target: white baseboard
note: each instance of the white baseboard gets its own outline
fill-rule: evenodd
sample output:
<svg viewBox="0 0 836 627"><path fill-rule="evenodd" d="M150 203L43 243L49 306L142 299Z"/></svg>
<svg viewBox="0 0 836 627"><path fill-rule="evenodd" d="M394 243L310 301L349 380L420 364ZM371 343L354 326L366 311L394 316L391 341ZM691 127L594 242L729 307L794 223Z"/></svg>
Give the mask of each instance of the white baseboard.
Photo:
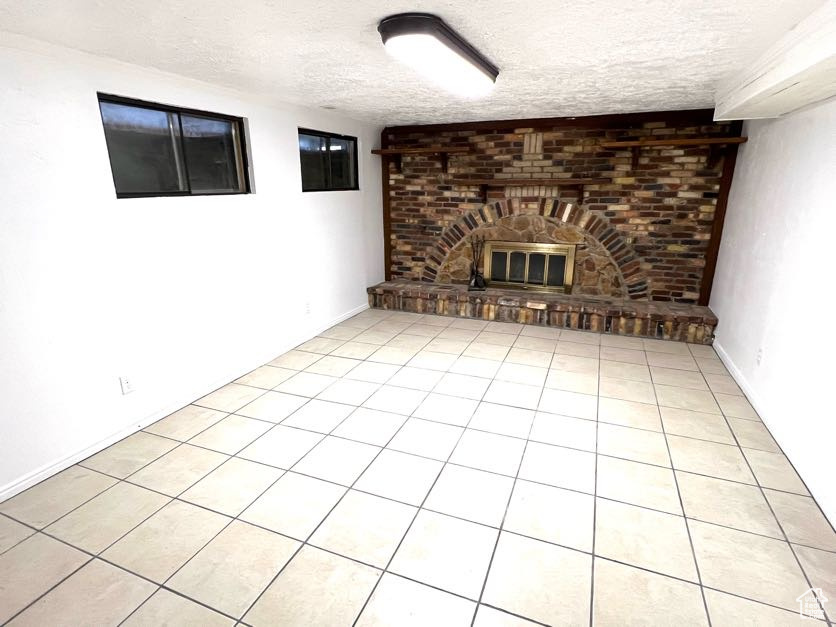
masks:
<svg viewBox="0 0 836 627"><path fill-rule="evenodd" d="M86 458L97 453L118 441L144 428L149 425L247 373L307 340L312 335L306 332L305 337L293 337L279 347L270 349L260 361L244 369L238 369L197 389L191 390L172 402L144 417L92 444L60 459L46 464L0 487L0 502L9 498ZM327 323L316 327L313 336L369 308L367 303L338 316Z"/></svg>
<svg viewBox="0 0 836 627"><path fill-rule="evenodd" d="M713 347L721 360L752 406L761 418L766 425L768 421L765 417L768 413L765 405L754 391L740 370L719 342L715 339L713 343Z"/></svg>

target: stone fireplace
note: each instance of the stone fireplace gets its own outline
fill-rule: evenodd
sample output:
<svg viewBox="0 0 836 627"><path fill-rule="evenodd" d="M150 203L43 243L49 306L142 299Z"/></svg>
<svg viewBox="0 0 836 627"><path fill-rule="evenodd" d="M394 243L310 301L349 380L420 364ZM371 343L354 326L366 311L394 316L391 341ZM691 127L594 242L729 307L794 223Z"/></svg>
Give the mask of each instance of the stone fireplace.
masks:
<svg viewBox="0 0 836 627"><path fill-rule="evenodd" d="M387 128L382 133L384 220L388 279L394 287L370 287L370 305L391 307L600 330L604 332L711 342L716 317L704 305L708 300L727 196L741 127L735 122L713 122L710 110L575 118ZM485 238L486 250L481 266L490 289L481 297L466 290L472 262L471 237Z"/></svg>

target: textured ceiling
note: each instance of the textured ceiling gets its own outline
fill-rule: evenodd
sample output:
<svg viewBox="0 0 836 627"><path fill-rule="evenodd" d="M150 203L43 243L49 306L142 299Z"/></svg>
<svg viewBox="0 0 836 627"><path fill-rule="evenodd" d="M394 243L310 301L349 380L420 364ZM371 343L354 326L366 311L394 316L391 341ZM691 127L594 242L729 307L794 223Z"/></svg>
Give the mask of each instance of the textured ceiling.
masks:
<svg viewBox="0 0 836 627"><path fill-rule="evenodd" d="M100 55L262 95L276 101L333 107L346 115L379 124L429 123L486 119L584 115L606 113L712 107L717 83L743 66L820 4L822 0L487 0L283 0L24 0L0 0L0 29ZM386 54L375 27L383 16L405 11L424 11L438 14L501 68L497 84L488 98L465 100L441 92Z"/></svg>

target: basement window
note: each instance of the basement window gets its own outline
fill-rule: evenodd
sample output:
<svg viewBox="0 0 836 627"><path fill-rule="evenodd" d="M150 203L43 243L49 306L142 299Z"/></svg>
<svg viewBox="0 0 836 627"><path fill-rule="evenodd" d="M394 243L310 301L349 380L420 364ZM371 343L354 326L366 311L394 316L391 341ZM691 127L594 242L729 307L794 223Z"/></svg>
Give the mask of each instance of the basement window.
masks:
<svg viewBox="0 0 836 627"><path fill-rule="evenodd" d="M359 189L357 169L357 138L306 129L299 129L299 142L302 184L303 191L334 191Z"/></svg>
<svg viewBox="0 0 836 627"><path fill-rule="evenodd" d="M243 118L174 107L108 95L99 94L99 103L117 198L227 194L242 194L250 191L247 169Z"/></svg>

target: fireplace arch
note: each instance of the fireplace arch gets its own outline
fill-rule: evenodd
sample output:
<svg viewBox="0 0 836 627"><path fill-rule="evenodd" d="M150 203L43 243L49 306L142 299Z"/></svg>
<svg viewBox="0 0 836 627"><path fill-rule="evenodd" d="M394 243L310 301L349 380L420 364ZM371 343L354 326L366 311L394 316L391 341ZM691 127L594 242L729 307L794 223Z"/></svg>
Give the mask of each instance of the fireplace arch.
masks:
<svg viewBox="0 0 836 627"><path fill-rule="evenodd" d="M543 198L534 212L528 208L522 209L517 199L504 199L488 204L465 214L444 230L428 254L421 278L422 282L450 282L450 261L467 246L467 238L476 231L502 227L510 216L526 216L537 217L557 227L564 226L577 238L582 236L593 253L609 256L619 275L614 284L620 283L621 295L617 292L609 295L614 296L620 295L635 300L648 299L648 281L635 252L623 235L613 228L605 217L594 215L575 203L548 198Z"/></svg>

